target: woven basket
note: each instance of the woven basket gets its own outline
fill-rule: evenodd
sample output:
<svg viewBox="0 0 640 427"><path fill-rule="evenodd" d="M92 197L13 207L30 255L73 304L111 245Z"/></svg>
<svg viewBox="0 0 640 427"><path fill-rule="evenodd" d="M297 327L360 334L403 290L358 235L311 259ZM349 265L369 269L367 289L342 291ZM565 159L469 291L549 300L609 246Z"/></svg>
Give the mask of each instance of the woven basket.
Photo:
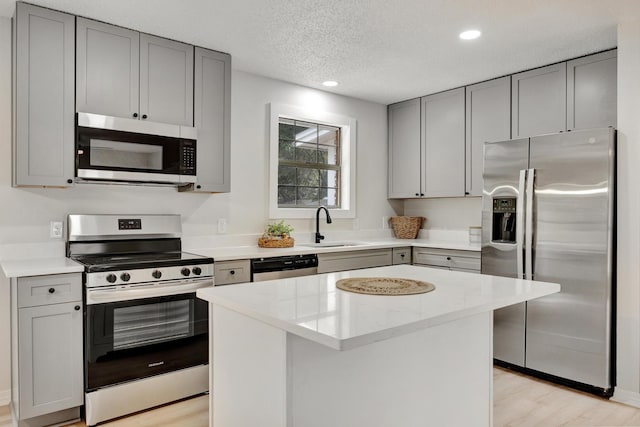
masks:
<svg viewBox="0 0 640 427"><path fill-rule="evenodd" d="M391 225L394 232L396 238L405 239L415 239L418 234L423 222L427 218L421 217L395 216L390 218Z"/></svg>
<svg viewBox="0 0 640 427"><path fill-rule="evenodd" d="M278 239L263 236L258 239L258 246L262 248L288 248L294 246L294 239L288 236Z"/></svg>

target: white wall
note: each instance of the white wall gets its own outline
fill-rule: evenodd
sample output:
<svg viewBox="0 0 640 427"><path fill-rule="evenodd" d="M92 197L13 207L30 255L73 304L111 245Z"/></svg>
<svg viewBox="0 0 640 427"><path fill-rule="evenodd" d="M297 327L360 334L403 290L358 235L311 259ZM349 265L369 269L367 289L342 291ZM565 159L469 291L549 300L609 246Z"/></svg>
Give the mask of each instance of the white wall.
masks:
<svg viewBox="0 0 640 427"><path fill-rule="evenodd" d="M462 230L467 231L468 227L473 226L481 226L482 204L482 199L479 197L470 197L468 198L447 198L425 199L406 200L404 203L404 215L411 216L425 216L427 219L422 228L430 230Z"/></svg>
<svg viewBox="0 0 640 427"><path fill-rule="evenodd" d="M51 220L63 221L68 213L173 213L182 214L184 237L210 236L206 240L214 243L224 237L217 235L217 218L226 218L228 222L228 234L260 234L268 220L267 187L268 119L268 103L273 102L309 107L357 118L358 131L357 192L357 215L360 229L382 229L381 217L395 214L386 198L387 178L386 106L336 95L236 71L232 75L232 138L231 194L182 194L171 188L141 187L98 185L79 185L69 189L28 189L11 187L11 154L10 19L0 17L0 202L0 260L14 256L18 244L44 242L52 255L64 256L62 242L51 245L48 227ZM10 388L9 363L9 298L7 280L0 277L0 400L4 391ZM323 227L325 231L352 230L353 220L336 220L332 225ZM291 221L297 232L311 232L313 223L309 220Z"/></svg>
<svg viewBox="0 0 640 427"><path fill-rule="evenodd" d="M640 406L640 222L640 199L638 185L640 181L640 88L637 81L640 74L640 21L620 23L618 30L618 126L617 155L618 179L617 183L618 206L617 283L617 372L618 386L615 393L614 399Z"/></svg>

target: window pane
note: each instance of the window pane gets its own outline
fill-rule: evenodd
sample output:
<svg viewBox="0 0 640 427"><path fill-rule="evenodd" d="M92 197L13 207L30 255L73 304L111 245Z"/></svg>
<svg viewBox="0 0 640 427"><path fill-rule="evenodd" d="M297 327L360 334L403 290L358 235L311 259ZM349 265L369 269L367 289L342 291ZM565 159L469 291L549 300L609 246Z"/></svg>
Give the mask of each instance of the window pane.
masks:
<svg viewBox="0 0 640 427"><path fill-rule="evenodd" d="M279 166L278 171L278 185L296 185L296 168L294 167L283 166Z"/></svg>
<svg viewBox="0 0 640 427"><path fill-rule="evenodd" d="M298 187L298 191L296 204L299 206L319 206L319 188L303 187Z"/></svg>
<svg viewBox="0 0 640 427"><path fill-rule="evenodd" d="M309 163L317 163L317 154L316 145L307 143L296 142L295 153L295 160L302 162Z"/></svg>
<svg viewBox="0 0 640 427"><path fill-rule="evenodd" d="M295 143L292 141L280 140L279 145L279 160L295 160Z"/></svg>
<svg viewBox="0 0 640 427"><path fill-rule="evenodd" d="M320 175L318 169L304 168L297 168L297 179L296 184L299 186L318 187L320 183Z"/></svg>
<svg viewBox="0 0 640 427"><path fill-rule="evenodd" d="M296 141L305 142L316 144L317 142L318 129L318 125L313 123L309 123L296 121L295 136Z"/></svg>
<svg viewBox="0 0 640 427"><path fill-rule="evenodd" d="M279 120L279 139L295 140L295 125L294 120L281 118Z"/></svg>
<svg viewBox="0 0 640 427"><path fill-rule="evenodd" d="M322 164L335 165L339 165L339 152L336 147L319 145L318 148L318 163Z"/></svg>
<svg viewBox="0 0 640 427"><path fill-rule="evenodd" d="M287 205L294 206L296 202L296 186L278 186L278 202L279 206Z"/></svg>
<svg viewBox="0 0 640 427"><path fill-rule="evenodd" d="M340 128L329 126L319 125L319 129L318 134L319 138L318 143L324 145L338 147L340 138Z"/></svg>
<svg viewBox="0 0 640 427"><path fill-rule="evenodd" d="M319 170L320 175L320 179L319 186L324 187L338 187L338 182L339 184L338 178L339 174L338 171L330 170Z"/></svg>
<svg viewBox="0 0 640 427"><path fill-rule="evenodd" d="M339 198L339 193L338 189L334 188L324 188L326 189L321 189L327 193L325 193L326 201L326 206L329 207L333 207L335 208L340 207Z"/></svg>

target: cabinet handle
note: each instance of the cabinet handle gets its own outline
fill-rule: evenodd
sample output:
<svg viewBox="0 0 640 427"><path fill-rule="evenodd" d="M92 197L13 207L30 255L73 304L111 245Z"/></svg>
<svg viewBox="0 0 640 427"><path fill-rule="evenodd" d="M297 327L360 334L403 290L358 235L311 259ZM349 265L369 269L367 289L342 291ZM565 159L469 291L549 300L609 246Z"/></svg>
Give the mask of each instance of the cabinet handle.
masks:
<svg viewBox="0 0 640 427"><path fill-rule="evenodd" d="M235 273L234 269L233 271L232 269L229 273L231 274L229 275L234 275Z"/></svg>
<svg viewBox="0 0 640 427"><path fill-rule="evenodd" d="M420 193L420 196L424 196L424 193Z"/></svg>
<svg viewBox="0 0 640 427"><path fill-rule="evenodd" d="M53 294L55 292L55 288L49 288L48 292L51 294Z"/></svg>
<svg viewBox="0 0 640 427"><path fill-rule="evenodd" d="M470 195L470 192L466 192L466 190L464 194L466 195Z"/></svg>
<svg viewBox="0 0 640 427"><path fill-rule="evenodd" d="M401 258L404 258L405 256L404 252L403 254L402 252L400 255Z"/></svg>
<svg viewBox="0 0 640 427"><path fill-rule="evenodd" d="M136 112L137 113L133 113L133 117L136 118L138 117L138 113Z"/></svg>
<svg viewBox="0 0 640 427"><path fill-rule="evenodd" d="M145 114L143 114L142 117L142 119L147 119L148 116Z"/></svg>
<svg viewBox="0 0 640 427"><path fill-rule="evenodd" d="M74 308L74 310L79 311L81 307L78 305L77 304Z"/></svg>
<svg viewBox="0 0 640 427"><path fill-rule="evenodd" d="M196 185L196 188L199 189L201 188L201 185Z"/></svg>
<svg viewBox="0 0 640 427"><path fill-rule="evenodd" d="M415 193L415 196L419 196L419 193Z"/></svg>
<svg viewBox="0 0 640 427"><path fill-rule="evenodd" d="M70 184L74 183L73 182L73 179L67 179L67 183Z"/></svg>
<svg viewBox="0 0 640 427"><path fill-rule="evenodd" d="M446 259L449 261L451 261L451 257L448 256Z"/></svg>

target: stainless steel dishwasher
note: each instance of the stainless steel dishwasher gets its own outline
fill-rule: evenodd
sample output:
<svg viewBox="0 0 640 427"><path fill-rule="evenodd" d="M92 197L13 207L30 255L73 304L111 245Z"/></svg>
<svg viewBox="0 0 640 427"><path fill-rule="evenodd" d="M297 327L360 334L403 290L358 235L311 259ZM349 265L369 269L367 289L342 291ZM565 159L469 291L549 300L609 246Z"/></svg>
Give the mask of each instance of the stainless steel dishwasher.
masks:
<svg viewBox="0 0 640 427"><path fill-rule="evenodd" d="M317 274L318 258L316 254L306 254L302 255L294 255L252 259L251 262L251 281L256 282L277 279Z"/></svg>

